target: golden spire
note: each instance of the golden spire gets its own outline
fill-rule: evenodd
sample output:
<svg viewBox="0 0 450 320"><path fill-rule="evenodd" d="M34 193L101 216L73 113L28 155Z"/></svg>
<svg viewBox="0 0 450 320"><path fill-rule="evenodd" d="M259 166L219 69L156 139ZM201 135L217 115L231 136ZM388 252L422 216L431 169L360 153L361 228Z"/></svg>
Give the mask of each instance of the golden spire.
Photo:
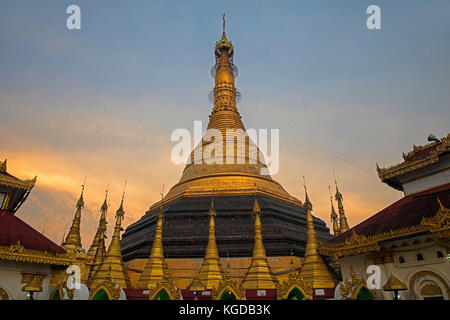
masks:
<svg viewBox="0 0 450 320"><path fill-rule="evenodd" d="M94 257L98 245L99 239L105 235L106 231L106 224L107 226L106 216L108 208L107 200L108 194L109 184L105 192L105 199L100 210L101 212L100 218L96 233L94 237L93 241L88 251L87 255L90 257ZM103 255L107 254L106 253L105 247L104 250Z"/></svg>
<svg viewBox="0 0 450 320"><path fill-rule="evenodd" d="M263 244L262 237L260 216L261 212L260 207L255 194L255 198L253 208L253 213L255 221L255 241L252 260L251 259L251 264L243 280L242 285L244 289L276 289L278 282L273 273L267 261L265 250Z"/></svg>
<svg viewBox="0 0 450 320"><path fill-rule="evenodd" d="M123 204L126 184L126 179L120 206L116 212L116 220L113 235L105 257L100 265L95 272L91 283L91 287L96 287L100 283L106 280L111 280L114 284L118 285L122 288L130 288L130 283L128 277L124 269L122 258L120 242L120 232L123 230L121 226L123 218L125 213L123 208Z"/></svg>
<svg viewBox="0 0 450 320"><path fill-rule="evenodd" d="M215 217L217 214L214 208L213 199L212 197L211 202L211 206L209 212L209 237L204 259L198 273L198 277L207 290L210 290L218 286L219 282L223 280L223 275L221 269L220 261L215 237Z"/></svg>
<svg viewBox="0 0 450 320"><path fill-rule="evenodd" d="M330 196L331 210L331 221L333 226L333 230L334 236L336 236L340 235L340 230L338 222L338 217L336 212L335 211L332 198L331 191L331 187L329 186L328 185L329 189Z"/></svg>
<svg viewBox="0 0 450 320"><path fill-rule="evenodd" d="M211 71L214 81L213 97L214 103L207 128L207 134L191 153L181 177L177 184L171 188L165 198L166 204L184 196L207 196L211 191L211 181L220 186L220 190L216 190L222 195L237 194L253 194L252 185L257 180L259 185L259 193L289 202L300 207L301 201L288 194L279 183L272 179L262 154L256 144L249 137L243 124L236 104L240 95L235 86L235 77L237 73L237 69L233 62L234 50L232 43L226 38L224 17L223 15L222 36L214 47L215 63ZM216 139L209 136L209 134L215 135L222 134L222 146ZM150 206L150 211L157 210L159 203ZM234 137L227 139L227 132ZM219 160L222 154L222 161Z"/></svg>
<svg viewBox="0 0 450 320"><path fill-rule="evenodd" d="M335 198L338 203L339 219L340 231L339 233L341 234L350 229L349 228L343 205L343 197L341 193L339 191L337 183L336 178L335 179L336 191Z"/></svg>
<svg viewBox="0 0 450 320"><path fill-rule="evenodd" d="M89 278L91 278L97 270L98 268L102 263L104 259L105 243L105 235L103 234L104 235L100 236L96 250L93 261L90 267L89 274Z"/></svg>
<svg viewBox="0 0 450 320"><path fill-rule="evenodd" d="M83 195L85 186L86 176L85 176L80 197L77 202L76 207L77 208L72 224L65 240L62 245L65 250L69 252L80 252L83 250L82 247L80 231L81 215L81 211L84 206L84 202Z"/></svg>
<svg viewBox="0 0 450 320"><path fill-rule="evenodd" d="M313 218L311 213L312 205L309 200L307 192L306 185L304 185L305 191L305 205L307 216L307 241L303 264L300 273L300 277L311 284L313 288L335 288L336 281L334 275L327 267L318 252L317 245L317 240L315 231Z"/></svg>
<svg viewBox="0 0 450 320"><path fill-rule="evenodd" d="M228 40L226 39L225 26L225 14L226 13L222 14L223 23L223 27L222 40Z"/></svg>
<svg viewBox="0 0 450 320"><path fill-rule="evenodd" d="M163 193L161 193L161 197L160 210L157 215L157 219L155 235L150 255L148 259L145 267L142 273L136 286L136 288L143 289L147 289L156 286L164 277L167 271L164 266L165 262L163 250L163 244L162 237L164 217L163 208Z"/></svg>
<svg viewBox="0 0 450 320"><path fill-rule="evenodd" d="M238 115L236 104L236 89L234 84L235 82L233 70L236 68L233 63L233 58L234 50L231 42L227 40L225 32L225 15L223 15L223 28L222 39L216 43L215 50L216 63L214 67L215 69L214 107L213 113L226 110L235 112ZM239 117L239 121L236 123L240 129L245 129Z"/></svg>

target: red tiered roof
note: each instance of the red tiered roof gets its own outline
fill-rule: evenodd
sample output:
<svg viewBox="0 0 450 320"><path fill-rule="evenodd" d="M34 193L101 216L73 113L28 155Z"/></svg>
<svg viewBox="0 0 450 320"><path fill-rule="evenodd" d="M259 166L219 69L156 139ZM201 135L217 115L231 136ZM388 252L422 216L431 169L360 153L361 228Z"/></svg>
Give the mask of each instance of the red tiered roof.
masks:
<svg viewBox="0 0 450 320"><path fill-rule="evenodd" d="M341 235L330 240L330 243L341 242L353 234L353 230L356 234L368 236L403 228L419 225L423 217L430 217L436 214L439 208L439 204L437 200L439 198L443 205L448 208L450 207L450 183L420 192L409 195L399 200L357 225L347 231Z"/></svg>
<svg viewBox="0 0 450 320"><path fill-rule="evenodd" d="M51 252L52 253L65 253L66 251L49 239L13 214L3 210L0 210L0 246L8 246L17 244L18 240L24 248L34 250Z"/></svg>

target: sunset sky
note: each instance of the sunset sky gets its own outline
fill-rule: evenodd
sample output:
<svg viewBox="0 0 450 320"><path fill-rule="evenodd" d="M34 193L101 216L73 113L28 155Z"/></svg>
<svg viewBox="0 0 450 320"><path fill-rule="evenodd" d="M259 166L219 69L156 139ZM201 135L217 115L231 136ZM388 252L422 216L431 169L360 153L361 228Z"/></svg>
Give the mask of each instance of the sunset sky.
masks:
<svg viewBox="0 0 450 320"><path fill-rule="evenodd" d="M280 182L290 194L303 200L302 176L306 177L314 214L329 223L330 205L328 186L334 184L332 170L336 172L350 226L357 224L401 197L401 193L380 182L375 169L377 163L384 168L402 161L402 152L409 152L413 145L424 145L429 132L441 138L450 131L450 5L449 1L197 1L19 1L2 0L0 4L0 160L8 158L8 171L21 179L37 176L37 184L17 215L37 229L59 244L70 225L85 173L87 177L82 225L82 238L85 248L92 242L106 188L110 184L109 235L120 200L124 179L128 180L125 201L125 227L139 219L160 196L162 185L168 189L177 182L185 166L171 163L170 152L175 143L170 141L171 132L179 127L193 131L193 120L202 120L206 124L212 107L208 101L208 93L214 86L209 70L214 63L213 47L221 34L221 13L227 14L227 35L235 47L235 64L240 68L236 85L243 95L238 107L247 128L280 128L280 171L273 178ZM66 25L66 7L75 3L81 7L81 30L67 30ZM381 30L368 30L366 9L372 3L381 7Z"/></svg>

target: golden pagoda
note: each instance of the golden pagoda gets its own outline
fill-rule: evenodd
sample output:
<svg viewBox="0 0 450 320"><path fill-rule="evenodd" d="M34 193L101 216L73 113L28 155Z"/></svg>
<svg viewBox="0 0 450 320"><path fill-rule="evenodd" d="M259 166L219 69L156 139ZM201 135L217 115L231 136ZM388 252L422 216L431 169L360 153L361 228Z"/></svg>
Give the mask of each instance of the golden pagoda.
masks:
<svg viewBox="0 0 450 320"><path fill-rule="evenodd" d="M130 285L128 277L124 270L121 251L120 240L120 233L122 229L121 226L124 214L123 206L124 194L119 208L116 212L116 221L112 238L105 257L103 261L94 274L90 282L90 286L94 294L96 289L101 283L106 281L113 283L121 288L129 288Z"/></svg>
<svg viewBox="0 0 450 320"><path fill-rule="evenodd" d="M157 216L157 221L155 235L151 252L144 269L141 275L137 284L136 283L136 288L143 289L154 287L159 282L163 279L165 271L165 264L163 248L162 235L164 219L163 206L161 201L161 206Z"/></svg>
<svg viewBox="0 0 450 320"><path fill-rule="evenodd" d="M70 229L65 240L62 244L62 246L66 251L71 252L80 252L83 250L81 240L80 230L81 216L81 211L84 207L84 201L83 196L85 184L83 182L81 194L76 204L77 209Z"/></svg>
<svg viewBox="0 0 450 320"><path fill-rule="evenodd" d="M312 286L313 289L334 289L337 282L335 275L327 268L327 266L318 252L318 248L316 235L314 227L312 213L311 215L312 206L307 193L306 184L305 187L305 200L304 205L307 212L307 239L306 250L302 267L300 272L300 276L305 282L309 282Z"/></svg>
<svg viewBox="0 0 450 320"><path fill-rule="evenodd" d="M93 258L97 250L99 243L101 237L105 237L107 221L106 220L106 216L108 208L107 199L108 194L108 190L106 190L106 193L104 202L100 210L101 212L100 218L96 233L87 253L88 257L92 257ZM106 251L106 250L103 246L103 255L105 255Z"/></svg>
<svg viewBox="0 0 450 320"><path fill-rule="evenodd" d="M128 226L121 241L124 261L133 284L144 272L148 272L148 260L152 253L158 221L157 216L162 203L164 203L164 249L173 279L180 288L186 288L198 274L197 270L201 269L202 279L213 270L206 272L213 260L204 259L200 268L198 258L206 258L204 243L212 243L206 225L212 222L209 216L204 215L211 207L210 197L214 187L214 210L223 213L213 218L215 229L220 230L215 235L217 254L214 259L229 253L232 265L239 266L233 269L233 277L240 281L244 275L254 253L253 239L247 236L253 231L255 221L260 221L260 217L252 219L252 208L254 204L254 195L258 197L258 203L270 218L265 221L264 229L260 233L265 242L265 254L269 255L268 264L273 262L272 270L283 280L289 271L290 251L294 252L294 260L300 263L305 251L306 235L296 230L303 227L306 219L306 212L300 200L290 194L276 181L271 177L263 156L257 145L247 134L237 106L239 94L236 87L237 68L234 64L235 48L226 35L224 20L221 35L214 47L215 63L211 71L214 79L213 104L206 132L199 144L194 147L179 180L161 200L151 205L142 217ZM332 238L324 221L320 219L313 219L318 238L325 241ZM233 139L225 138L230 131L233 131ZM219 135L222 140L210 135L211 131Z"/></svg>
<svg viewBox="0 0 450 320"><path fill-rule="evenodd" d="M214 219L217 214L214 208L213 200L211 200L211 207L209 211L209 238L204 258L202 264L198 273L198 278L207 290L210 290L218 286L219 282L223 280L223 275L221 269L220 261L215 237L215 224Z"/></svg>
<svg viewBox="0 0 450 320"><path fill-rule="evenodd" d="M257 200L255 197L253 210L255 222L255 240L252 261L242 283L243 289L276 289L278 282L273 273L267 261L266 254L262 240L260 215L261 211Z"/></svg>
<svg viewBox="0 0 450 320"><path fill-rule="evenodd" d="M222 37L215 45L215 54L216 62L212 71L215 81L214 92L214 106L209 119L207 130L215 129L221 133L223 138L223 146L216 146L221 149L223 157L222 163L210 163L211 158L206 157L205 149L213 147L214 143L205 137L199 145L194 149L178 183L171 188L164 200L165 204L183 196L198 196L211 194L213 184L220 195L253 194L255 182L258 184L258 192L296 204L302 204L299 200L288 194L280 184L272 179L270 175L260 173L267 171L267 167L258 148L245 133L246 129L241 120L241 116L237 108L237 98L238 92L235 85L235 74L237 69L233 62L234 48L231 41L227 39L225 31L225 19L223 14L223 24ZM236 141L224 141L229 129L236 130ZM240 142L245 147L240 150ZM157 203L151 209L157 207Z"/></svg>
<svg viewBox="0 0 450 320"><path fill-rule="evenodd" d="M93 277L93 276L103 262L104 258L105 239L105 235L103 234L102 234L99 239L95 254L89 269L89 278Z"/></svg>

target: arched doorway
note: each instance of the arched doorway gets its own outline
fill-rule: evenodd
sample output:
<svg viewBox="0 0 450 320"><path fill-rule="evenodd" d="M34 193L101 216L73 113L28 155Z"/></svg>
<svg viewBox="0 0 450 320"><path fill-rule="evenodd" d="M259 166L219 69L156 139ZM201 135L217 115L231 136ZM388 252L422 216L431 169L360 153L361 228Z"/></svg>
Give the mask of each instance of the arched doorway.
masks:
<svg viewBox="0 0 450 320"><path fill-rule="evenodd" d="M170 296L165 289L162 289L155 295L154 300L171 300Z"/></svg>
<svg viewBox="0 0 450 320"><path fill-rule="evenodd" d="M373 300L374 298L372 294L367 288L363 287L361 287L357 294L356 299L357 300Z"/></svg>
<svg viewBox="0 0 450 320"><path fill-rule="evenodd" d="M426 300L448 300L450 297L450 288L444 278L438 274L432 271L425 270L418 272L411 277L409 283L409 299Z"/></svg>
<svg viewBox="0 0 450 320"><path fill-rule="evenodd" d="M101 289L97 291L93 297L92 300L110 300L108 295L104 289Z"/></svg>
<svg viewBox="0 0 450 320"><path fill-rule="evenodd" d="M302 292L296 287L294 287L289 293L286 299L289 300L306 300L306 299Z"/></svg>
<svg viewBox="0 0 450 320"><path fill-rule="evenodd" d="M235 295L231 290L227 289L225 290L224 290L222 294L220 296L220 300L237 300L236 296Z"/></svg>

